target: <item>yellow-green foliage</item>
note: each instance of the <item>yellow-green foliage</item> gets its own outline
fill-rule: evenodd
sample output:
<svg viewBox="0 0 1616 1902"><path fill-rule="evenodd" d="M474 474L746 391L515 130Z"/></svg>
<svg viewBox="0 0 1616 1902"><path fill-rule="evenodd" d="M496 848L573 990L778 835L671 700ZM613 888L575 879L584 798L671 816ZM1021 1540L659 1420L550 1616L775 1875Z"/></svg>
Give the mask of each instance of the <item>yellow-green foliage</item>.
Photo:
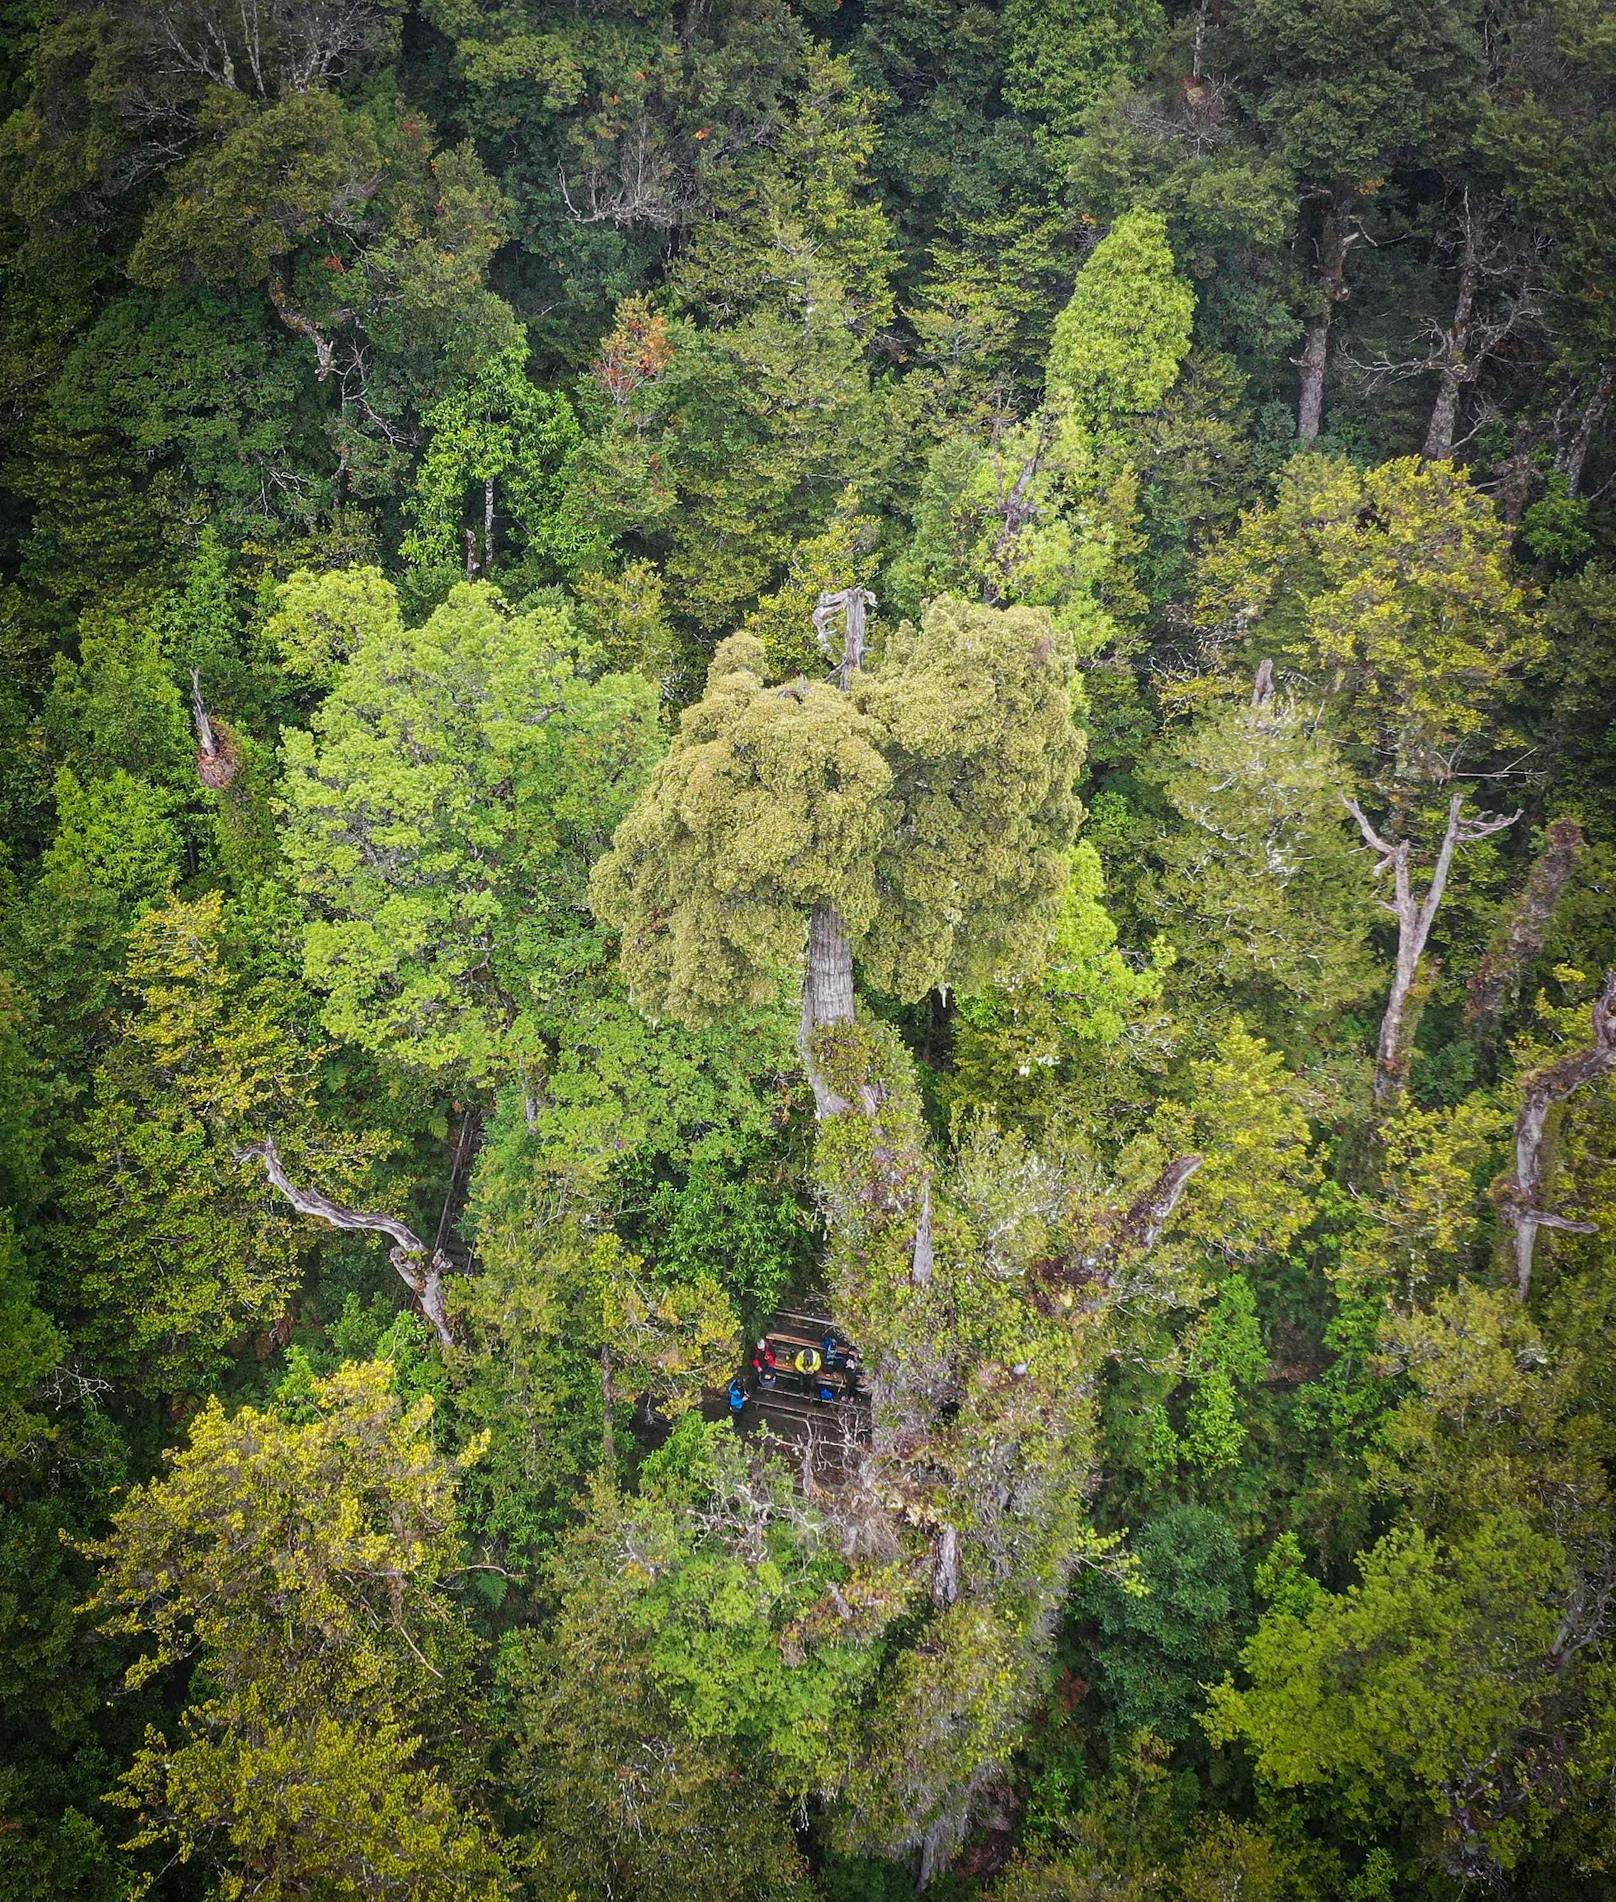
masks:
<svg viewBox="0 0 1616 1902"><path fill-rule="evenodd" d="M1331 700L1333 721L1363 768L1394 783L1447 778L1460 755L1478 758L1508 747L1515 738L1498 714L1516 671L1543 656L1543 636L1528 614L1529 597L1509 566L1511 531L1489 499L1454 465L1400 458L1369 469L1311 454L1287 465L1275 504L1250 512L1236 537L1207 564L1205 609L1254 630L1238 651L1243 668L1268 654L1302 670Z"/></svg>
<svg viewBox="0 0 1616 1902"><path fill-rule="evenodd" d="M175 898L147 913L131 934L126 962L131 1004L116 1025L117 1036L93 1075L93 1089L58 1189L73 1220L62 1247L77 1303L90 1310L106 1350L182 1385L220 1362L235 1336L278 1319L297 1284L309 1231L253 1169L235 1163L235 1145L268 1130L284 1145L289 1167L299 1172L316 1128L316 1055L295 1034L300 998L291 984L244 979L231 965L231 935L242 927L217 890L190 902ZM352 1192L375 1145L363 1133L327 1128L316 1137L324 1180L332 1193Z"/></svg>
<svg viewBox="0 0 1616 1902"><path fill-rule="evenodd" d="M305 938L305 971L328 998L325 1021L338 1034L370 1050L403 1056L423 1071L489 1077L542 1063L556 941L582 930L585 866L630 798L658 742L656 687L638 674L595 677L566 610L551 602L517 614L487 585L460 584L420 628L407 629L387 601L360 590L359 640L307 731L285 736L286 857L312 917ZM316 641L322 613L316 594L304 589L283 608L284 638ZM354 591L322 591L350 613Z"/></svg>
<svg viewBox="0 0 1616 1902"><path fill-rule="evenodd" d="M594 873L590 889L597 912L621 931L623 972L645 1010L700 1024L739 1004L757 1004L772 998L801 956L807 910L820 899L836 904L856 937L868 930L876 912L875 852L888 824L892 774L879 748L880 730L848 697L829 684L797 681L766 689L762 645L750 636L736 635L717 649L705 698L682 717L679 735Z"/></svg>
<svg viewBox="0 0 1616 1902"><path fill-rule="evenodd" d="M1065 886L1064 854L1079 813L1072 789L1083 746L1071 719L1071 651L1041 614L937 600L919 627L897 630L880 669L856 679L851 693L802 679L766 686L762 643L746 634L729 637L715 654L704 699L682 717L679 735L594 873L591 889L597 912L623 933L623 970L646 1009L697 1023L776 995L798 972L809 908L822 901L838 908L874 983L903 998L1037 961Z"/></svg>
<svg viewBox="0 0 1616 1902"><path fill-rule="evenodd" d="M1072 719L1071 645L1034 609L991 610L944 598L929 604L918 629L906 624L893 635L881 668L857 684L855 698L879 724L894 777L895 824L883 836L877 872L882 904L861 955L875 985L908 999L940 984L974 987L1001 973L1025 973L1040 962L1067 886L1065 854L1081 812L1072 790L1084 756L1084 742Z"/></svg>
<svg viewBox="0 0 1616 1902"><path fill-rule="evenodd" d="M1047 370L1047 399L1053 409L1096 435L1115 429L1125 418L1155 410L1172 386L1190 346L1196 296L1176 270L1163 215L1141 208L1120 216L1080 272L1072 297L1056 321Z"/></svg>
<svg viewBox="0 0 1616 1902"><path fill-rule="evenodd" d="M213 1398L162 1476L134 1489L116 1510L110 1535L85 1547L102 1572L88 1607L109 1631L141 1642L127 1682L138 1686L177 1661L198 1657L202 1668L176 1744L150 1730L117 1798L141 1815L136 1841L206 1860L229 1898L374 1894L373 1870L385 1869L402 1893L431 1893L464 1902L489 1902L504 1892L498 1860L422 1754L418 1726L455 1675L464 1637L443 1589L458 1557L454 1463L437 1452L429 1438L430 1400L403 1407L388 1363L351 1364L289 1393L279 1409L227 1411Z"/></svg>
<svg viewBox="0 0 1616 1902"><path fill-rule="evenodd" d="M1405 1106L1384 1128L1384 1189L1343 1252L1341 1271L1350 1286L1379 1289L1394 1299L1411 1300L1465 1266L1472 1250L1485 1187L1504 1156L1502 1142L1511 1119L1495 1103L1472 1097L1452 1107L1426 1110Z"/></svg>
<svg viewBox="0 0 1616 1902"><path fill-rule="evenodd" d="M1321 1788L1338 1813L1363 1826L1413 1812L1432 1833L1488 1828L1491 1853L1507 1868L1547 1818L1548 1808L1511 1802L1509 1758L1538 1727L1557 1684L1544 1664L1560 1625L1568 1582L1564 1549L1513 1513L1485 1518L1469 1538L1449 1546L1417 1529L1389 1534L1362 1558L1359 1583L1336 1595L1316 1592L1303 1608L1271 1610L1242 1654L1250 1689L1214 1689L1208 1727L1215 1741L1244 1740L1265 1783L1283 1790ZM1456 1816L1452 1796L1462 1788L1468 1801Z"/></svg>

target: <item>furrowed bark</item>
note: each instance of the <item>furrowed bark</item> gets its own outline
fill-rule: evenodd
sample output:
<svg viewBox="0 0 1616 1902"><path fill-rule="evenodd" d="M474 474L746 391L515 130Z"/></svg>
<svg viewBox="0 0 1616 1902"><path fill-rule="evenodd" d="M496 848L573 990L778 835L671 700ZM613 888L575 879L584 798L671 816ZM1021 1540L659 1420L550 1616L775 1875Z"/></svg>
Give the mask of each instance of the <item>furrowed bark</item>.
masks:
<svg viewBox="0 0 1616 1902"><path fill-rule="evenodd" d="M1545 1209L1550 1160L1545 1150L1549 1112L1578 1090L1616 1071L1616 969L1608 973L1592 1011L1593 1043L1534 1072L1527 1079L1524 1100L1516 1121L1516 1171L1495 1189L1496 1205L1513 1232L1517 1295L1523 1303L1530 1294L1537 1234L1543 1227L1576 1233L1596 1233L1597 1224L1556 1216Z"/></svg>
<svg viewBox="0 0 1616 1902"><path fill-rule="evenodd" d="M430 1249L406 1223L384 1214L353 1210L312 1189L300 1188L289 1180L272 1138L239 1146L234 1153L238 1162L261 1158L269 1180L297 1212L326 1222L342 1230L380 1233L391 1239L390 1262L415 1297L421 1312L444 1345L451 1345L454 1339L444 1303L442 1280L452 1265L440 1249Z"/></svg>
<svg viewBox="0 0 1616 1902"><path fill-rule="evenodd" d="M835 904L826 898L813 906L810 916L799 1044L803 1063L815 1095L817 1115L822 1120L844 1112L851 1104L829 1085L816 1064L813 1047L815 1033L826 1025L852 1023L854 1014L852 955L846 924ZM844 631L835 670L837 684L845 693L861 668L865 649L866 611L876 600L869 591L856 585L820 595L812 619L821 648L829 655L838 652L831 628L838 613L844 617Z"/></svg>
<svg viewBox="0 0 1616 1902"><path fill-rule="evenodd" d="M851 1023L854 1017L852 955L845 922L834 905L823 901L814 906L810 917L800 1036L801 1055L814 1092L818 1116L822 1120L841 1113L851 1106L825 1079L814 1057L813 1044L815 1033L824 1026Z"/></svg>

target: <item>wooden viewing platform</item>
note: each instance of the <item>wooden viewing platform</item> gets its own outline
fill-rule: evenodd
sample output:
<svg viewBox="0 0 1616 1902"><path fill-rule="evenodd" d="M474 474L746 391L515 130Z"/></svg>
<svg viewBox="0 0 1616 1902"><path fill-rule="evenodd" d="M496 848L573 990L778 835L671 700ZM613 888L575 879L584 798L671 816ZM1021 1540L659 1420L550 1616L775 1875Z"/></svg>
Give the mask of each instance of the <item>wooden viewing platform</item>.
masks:
<svg viewBox="0 0 1616 1902"><path fill-rule="evenodd" d="M830 1319L801 1309L784 1308L777 1310L761 1336L776 1349L780 1363L772 1380L764 1380L751 1366L754 1349L750 1344L741 1372L748 1403L738 1416L730 1406L728 1391L713 1391L706 1397L702 1413L709 1418L732 1417L742 1433L766 1433L811 1462L815 1480L832 1484L846 1472L851 1459L869 1439L870 1403L860 1367L820 1367L801 1373L790 1363L804 1349L820 1356L829 1337L853 1346ZM835 1399L819 1398L820 1377L838 1391Z"/></svg>

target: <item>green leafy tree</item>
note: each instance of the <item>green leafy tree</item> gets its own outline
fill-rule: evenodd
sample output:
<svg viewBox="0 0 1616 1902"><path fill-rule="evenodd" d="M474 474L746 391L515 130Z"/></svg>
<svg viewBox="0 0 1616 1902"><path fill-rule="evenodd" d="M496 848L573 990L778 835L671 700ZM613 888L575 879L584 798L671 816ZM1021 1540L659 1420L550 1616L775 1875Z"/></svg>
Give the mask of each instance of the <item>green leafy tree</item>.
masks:
<svg viewBox="0 0 1616 1902"><path fill-rule="evenodd" d="M1214 1739L1246 1743L1264 1780L1282 1790L1325 1790L1348 1824L1370 1834L1388 1818L1413 1811L1455 1871L1511 1868L1545 1818L1518 1801L1515 1775L1558 1685L1567 1581L1566 1556L1559 1543L1505 1511L1488 1517L1466 1539L1447 1545L1415 1529L1390 1534L1362 1557L1359 1583L1336 1595L1316 1588L1270 1610L1242 1655L1250 1689L1227 1683L1213 1691L1209 1729Z"/></svg>
<svg viewBox="0 0 1616 1902"><path fill-rule="evenodd" d="M1509 556L1510 532L1490 499L1452 466L1399 459L1370 470L1307 455L1287 464L1274 505L1251 511L1234 540L1207 563L1206 607L1222 621L1241 617L1249 629L1240 657L1295 668L1327 695L1330 718L1359 778L1405 809L1423 785L1442 784L1461 768L1505 759L1513 737L1509 712L1519 671L1543 658L1543 636Z"/></svg>
<svg viewBox="0 0 1616 1902"><path fill-rule="evenodd" d="M1322 428L1331 328L1338 309L1350 295L1347 260L1365 233L1365 218L1396 166L1432 161L1457 136L1482 70L1482 42L1477 13L1454 0L1424 0L1411 7L1394 7L1385 0L1308 0L1302 5L1278 4L1276 0L1241 0L1224 25L1223 43L1233 67L1238 99L1302 194L1316 261L1313 292L1301 356L1296 435L1305 443L1317 438Z"/></svg>
<svg viewBox="0 0 1616 1902"><path fill-rule="evenodd" d="M826 503L852 481L876 483L896 453L883 399L871 376L870 345L892 311L890 229L866 176L874 132L870 101L845 62L815 51L771 141L717 161L711 185L718 214L703 223L672 279L681 313L646 355L644 314L625 306L595 368L609 401L602 430L582 468L589 498L609 531L654 536L664 549L675 606L704 631L735 623L782 571L798 544L823 528ZM644 367L625 378L622 369L638 355Z"/></svg>
<svg viewBox="0 0 1616 1902"><path fill-rule="evenodd" d="M404 558L422 571L421 582L429 588L460 576L489 575L508 566L529 586L577 564L583 537L562 516L566 468L580 438L576 420L566 398L541 391L528 379L524 349L515 345L484 360L466 385L441 398L425 415L428 444L417 471L412 512L416 523L401 548ZM476 494L474 511L468 516L467 495Z"/></svg>
<svg viewBox="0 0 1616 1902"><path fill-rule="evenodd" d="M461 1672L466 1642L445 1590L459 1557L455 1518L456 1465L431 1444L429 1400L403 1406L386 1361L346 1366L267 1410L206 1405L163 1475L133 1489L117 1509L110 1534L86 1547L102 1571L88 1608L106 1629L141 1643L127 1680L134 1686L196 1654L204 1668L174 1740L153 1731L120 1785L119 1800L139 1814L136 1847L164 1847L208 1868L223 1895L369 1897L414 1892L486 1902L508 1893L499 1858L424 1746L434 1707Z"/></svg>
<svg viewBox="0 0 1616 1902"><path fill-rule="evenodd" d="M683 717L678 738L595 871L591 887L598 912L623 932L623 972L645 1008L701 1023L741 1003L767 1001L802 963L805 925L812 926L804 1009L805 1045L818 1024L851 1018L854 952L876 985L904 998L1038 956L1063 886L1062 858L1078 813L1070 790L1082 747L1070 718L1070 657L1042 616L935 601L920 626L895 632L880 670L852 675L848 691L811 681L766 687L760 643L735 635L718 650L705 698Z"/></svg>
<svg viewBox="0 0 1616 1902"><path fill-rule="evenodd" d="M1005 86L1008 102L1058 139L1068 139L1081 125L1087 109L1122 77L1136 73L1139 49L1161 30L1165 18L1154 0L1123 0L1123 4L1096 7L1073 0L1013 0L1008 8Z"/></svg>
<svg viewBox="0 0 1616 1902"><path fill-rule="evenodd" d="M794 1496L788 1473L728 1432L690 1417L647 1464L641 1498L625 1501L602 1487L551 1567L560 1609L551 1634L527 1649L515 1674L520 1696L518 1786L535 1808L540 1853L558 1892L653 1894L665 1885L669 1857L677 1856L704 1895L752 1894L764 1870L790 1894L809 1892L779 1797L832 1786L840 1774L848 1709L875 1666L862 1588L832 1546L829 1529L815 1508Z"/></svg>
<svg viewBox="0 0 1616 1902"><path fill-rule="evenodd" d="M1202 1505L1181 1505L1164 1508L1145 1522L1129 1542L1139 1570L1127 1586L1108 1578L1085 1579L1078 1596L1082 1612L1094 1622L1092 1676L1106 1703L1106 1728L1114 1744L1145 1727L1169 1743L1185 1743L1196 1736L1207 1683L1233 1660L1249 1592L1239 1545L1226 1518Z"/></svg>
<svg viewBox="0 0 1616 1902"><path fill-rule="evenodd" d="M377 567L363 566L318 573L297 568L279 587L263 630L264 644L277 655L282 671L297 682L324 690L334 685L343 667L368 639L380 644L401 639L401 611L396 590Z"/></svg>
<svg viewBox="0 0 1616 1902"><path fill-rule="evenodd" d="M1137 476L1126 444L1130 426L1164 399L1189 348L1194 293L1176 272L1162 217L1140 210L1120 218L1085 263L1067 306L1055 321L1042 410L985 443L956 438L943 442L933 456L917 514L915 541L897 567L899 593L915 600L940 589L980 592L985 600L1047 605L1071 632L1082 656L1104 647L1139 606L1127 568L1139 545L1136 524Z"/></svg>
<svg viewBox="0 0 1616 1902"><path fill-rule="evenodd" d="M1281 1039L1362 999L1373 981L1367 943L1370 901L1355 858L1357 845L1343 802L1350 780L1339 751L1299 703L1270 696L1250 706L1233 701L1212 708L1184 730L1165 737L1153 768L1180 823L1160 841L1161 874L1147 886L1145 899L1174 947L1176 970L1173 985L1199 997L1214 989L1256 1005Z"/></svg>
<svg viewBox="0 0 1616 1902"><path fill-rule="evenodd" d="M339 1130L319 1128L316 1116L316 1058L295 1033L304 1000L294 987L244 976L233 964L231 938L241 930L216 891L190 903L175 899L146 913L130 934L124 980L133 998L112 1048L95 1072L92 1096L59 1181L67 1227L52 1280L58 1307L102 1366L123 1365L168 1392L216 1374L231 1344L250 1328L279 1320L297 1283L307 1237L259 1176L236 1163L234 1150L247 1134L268 1127L284 1138L293 1157L317 1143L323 1172L345 1185L356 1180L374 1143Z"/></svg>
<svg viewBox="0 0 1616 1902"><path fill-rule="evenodd" d="M1070 880L1046 966L1017 981L962 996L954 1037L949 1095L962 1104L980 1104L1041 1127L1070 1110L1092 1082L1095 1068L1111 1063L1117 1045L1149 1032L1173 953L1159 940L1147 965L1139 966L1119 949L1117 928L1105 906L1100 855L1090 843L1080 840L1072 850Z"/></svg>
<svg viewBox="0 0 1616 1902"><path fill-rule="evenodd" d="M408 630L389 610L374 613L308 731L285 739L286 857L312 915L306 938L306 974L329 997L325 1019L334 1032L373 1052L401 1054L423 1072L477 1080L543 1073L546 1036L557 1029L549 1008L578 959L595 960L583 907L586 869L635 791L658 741L656 688L637 674L594 677L567 613L553 604L516 614L485 584L460 584L422 626Z"/></svg>
<svg viewBox="0 0 1616 1902"><path fill-rule="evenodd" d="M1204 1474L1214 1475L1239 1466L1248 1439L1244 1418L1252 1388L1266 1375L1268 1361L1252 1284L1245 1275L1229 1275L1193 1333L1189 1344L1192 1376L1185 1411L1182 1445L1186 1458Z"/></svg>

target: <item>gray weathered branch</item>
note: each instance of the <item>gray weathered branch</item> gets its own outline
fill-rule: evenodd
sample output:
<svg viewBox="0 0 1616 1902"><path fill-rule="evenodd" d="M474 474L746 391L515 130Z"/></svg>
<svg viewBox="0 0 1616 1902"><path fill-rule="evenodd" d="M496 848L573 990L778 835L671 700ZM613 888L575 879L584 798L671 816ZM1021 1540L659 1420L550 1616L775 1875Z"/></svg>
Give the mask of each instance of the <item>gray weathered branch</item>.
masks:
<svg viewBox="0 0 1616 1902"><path fill-rule="evenodd" d="M1151 1187L1134 1202L1124 1219L1118 1234L1117 1248L1147 1252L1155 1246L1167 1222L1177 1207L1190 1181L1203 1165L1205 1157L1190 1153L1177 1159L1166 1168Z"/></svg>
<svg viewBox="0 0 1616 1902"><path fill-rule="evenodd" d="M1388 1109L1402 1093L1408 1068L1408 1009L1430 933L1445 892L1456 852L1461 846L1506 829L1518 821L1522 813L1464 818L1461 793L1451 797L1447 825L1423 896L1414 891L1411 872L1411 841L1386 839L1371 823L1356 800L1349 797L1344 801L1366 843L1379 857L1373 873L1378 879L1389 870L1393 876L1393 897L1386 905L1398 922L1398 944L1392 982L1378 1040L1374 1094L1377 1105Z"/></svg>
<svg viewBox="0 0 1616 1902"><path fill-rule="evenodd" d="M445 1346L454 1342L444 1302L442 1281L452 1265L441 1249L429 1248L407 1224L388 1215L355 1210L332 1200L319 1191L295 1186L287 1175L272 1137L240 1146L234 1151L237 1162L262 1159L269 1180L298 1213L320 1219L341 1230L380 1233L392 1240L389 1260L416 1298L421 1311Z"/></svg>
<svg viewBox="0 0 1616 1902"><path fill-rule="evenodd" d="M1545 1139L1550 1111L1574 1092L1616 1071L1616 972L1609 972L1592 1009L1592 1044L1531 1073L1526 1081L1525 1097L1515 1125L1516 1163L1514 1173L1499 1184L1494 1194L1498 1208L1514 1234L1517 1294L1523 1302L1530 1294L1537 1231L1544 1228L1577 1233L1596 1233L1596 1224L1556 1216L1544 1208L1549 1168Z"/></svg>

